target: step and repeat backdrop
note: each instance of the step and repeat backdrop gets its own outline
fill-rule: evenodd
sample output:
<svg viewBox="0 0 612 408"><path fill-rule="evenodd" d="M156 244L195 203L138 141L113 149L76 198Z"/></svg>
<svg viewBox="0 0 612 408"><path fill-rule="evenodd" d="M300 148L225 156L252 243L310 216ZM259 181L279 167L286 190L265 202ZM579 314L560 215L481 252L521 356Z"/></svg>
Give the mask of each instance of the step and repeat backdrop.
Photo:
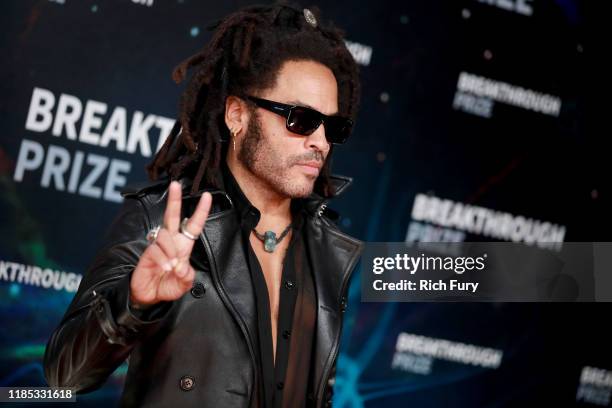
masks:
<svg viewBox="0 0 612 408"><path fill-rule="evenodd" d="M565 241L609 241L612 223L609 208L609 168L603 130L593 128L590 94L599 93L589 66L588 16L599 13L576 0L476 0L352 1L309 2L346 31L346 43L360 67L363 90L361 110L352 139L336 151L334 172L354 177L354 185L331 206L342 214L341 229L366 241L442 241L510 241L558 252ZM251 1L216 2L205 0L14 0L1 3L3 62L0 66L0 386L44 386L42 358L47 340L64 313L121 202L120 190L131 182L147 180L144 169L172 128L182 87L171 81L172 67L202 47L211 38L206 26ZM612 335L609 330L612 308L608 303L361 303L359 267L351 283L335 386L335 407L401 407L610 406L612 402ZM82 405L92 407L117 404L127 367L124 363L99 390L78 398Z"/></svg>

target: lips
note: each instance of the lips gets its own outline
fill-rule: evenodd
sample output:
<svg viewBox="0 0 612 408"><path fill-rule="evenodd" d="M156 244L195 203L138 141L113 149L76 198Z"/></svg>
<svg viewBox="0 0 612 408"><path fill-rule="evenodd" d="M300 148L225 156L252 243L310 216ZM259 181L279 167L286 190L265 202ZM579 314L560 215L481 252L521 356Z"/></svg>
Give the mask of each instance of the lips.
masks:
<svg viewBox="0 0 612 408"><path fill-rule="evenodd" d="M303 169L306 173L308 173L312 175L318 175L319 172L322 166L320 162L312 161L311 162L297 163L296 165Z"/></svg>
<svg viewBox="0 0 612 408"><path fill-rule="evenodd" d="M321 162L312 161L310 162L298 163L298 165L313 167L319 170L322 166L320 163Z"/></svg>

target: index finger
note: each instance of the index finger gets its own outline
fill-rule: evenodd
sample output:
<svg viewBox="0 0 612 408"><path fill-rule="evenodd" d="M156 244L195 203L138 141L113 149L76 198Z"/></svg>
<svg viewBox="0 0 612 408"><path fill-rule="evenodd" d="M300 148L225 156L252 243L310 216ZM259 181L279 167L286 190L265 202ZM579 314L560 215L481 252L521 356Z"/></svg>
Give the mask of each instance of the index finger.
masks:
<svg viewBox="0 0 612 408"><path fill-rule="evenodd" d="M176 181L172 181L169 186L167 205L164 214L164 227L172 233L178 232L180 221L182 194L182 187L180 183Z"/></svg>

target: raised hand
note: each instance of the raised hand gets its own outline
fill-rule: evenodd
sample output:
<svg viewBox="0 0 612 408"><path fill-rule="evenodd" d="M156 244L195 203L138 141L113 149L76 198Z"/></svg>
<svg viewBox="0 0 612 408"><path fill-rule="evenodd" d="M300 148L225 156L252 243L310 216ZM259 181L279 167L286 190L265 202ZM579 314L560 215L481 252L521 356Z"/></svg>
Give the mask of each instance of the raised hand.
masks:
<svg viewBox="0 0 612 408"><path fill-rule="evenodd" d="M182 194L181 185L175 181L171 181L169 188L167 205L164 215L164 224L160 229L154 242L149 245L141 256L131 278L130 287L130 303L136 307L145 307L163 301L171 301L179 298L192 287L195 271L189 261L195 241L180 232ZM203 229L211 207L212 197L210 193L206 192L201 196L194 214L188 220L184 229L191 235L198 237Z"/></svg>

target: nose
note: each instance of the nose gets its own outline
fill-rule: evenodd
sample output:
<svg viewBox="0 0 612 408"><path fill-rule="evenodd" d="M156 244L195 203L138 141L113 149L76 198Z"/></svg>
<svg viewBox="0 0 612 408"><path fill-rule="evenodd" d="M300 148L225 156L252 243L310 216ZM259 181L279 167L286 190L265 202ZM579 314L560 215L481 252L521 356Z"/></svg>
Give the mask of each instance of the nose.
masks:
<svg viewBox="0 0 612 408"><path fill-rule="evenodd" d="M306 138L306 142L309 149L314 147L326 154L329 149L329 144L326 138L324 124L322 123L313 133Z"/></svg>

